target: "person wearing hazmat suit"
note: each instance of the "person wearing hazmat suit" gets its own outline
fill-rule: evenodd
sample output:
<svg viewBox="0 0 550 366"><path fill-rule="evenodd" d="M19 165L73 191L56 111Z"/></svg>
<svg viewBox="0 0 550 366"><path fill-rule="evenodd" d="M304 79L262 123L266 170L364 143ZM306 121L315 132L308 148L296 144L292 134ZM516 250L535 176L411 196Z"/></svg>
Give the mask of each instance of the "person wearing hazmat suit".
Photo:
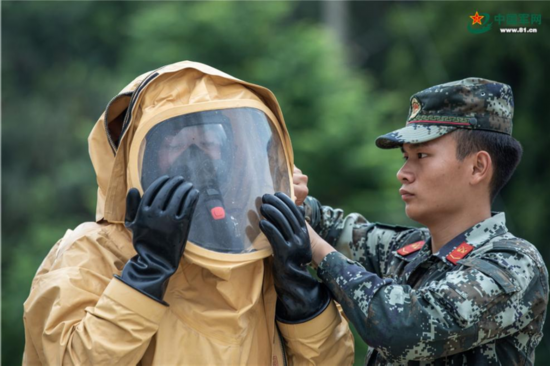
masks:
<svg viewBox="0 0 550 366"><path fill-rule="evenodd" d="M96 220L68 231L53 247L36 273L24 310L26 342L23 365L147 365L240 364L263 365L308 364L344 365L353 363L353 339L347 324L326 289L308 273L306 265L311 259L311 252L272 251L269 241L260 231L258 210L263 194L279 191L293 197L292 173L293 161L292 149L281 111L273 94L265 88L239 80L206 65L186 61L163 67L136 79L111 101L89 137L90 154L99 185Z"/></svg>

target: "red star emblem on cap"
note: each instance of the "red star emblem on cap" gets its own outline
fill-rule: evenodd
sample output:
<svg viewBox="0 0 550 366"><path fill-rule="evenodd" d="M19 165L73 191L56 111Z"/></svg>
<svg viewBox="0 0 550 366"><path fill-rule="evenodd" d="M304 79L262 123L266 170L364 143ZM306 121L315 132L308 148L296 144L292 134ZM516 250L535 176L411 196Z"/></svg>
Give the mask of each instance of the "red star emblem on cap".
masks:
<svg viewBox="0 0 550 366"><path fill-rule="evenodd" d="M469 17L473 19L472 25L473 25L477 24L482 25L481 20L485 17L478 14L478 11L476 11L475 15Z"/></svg>

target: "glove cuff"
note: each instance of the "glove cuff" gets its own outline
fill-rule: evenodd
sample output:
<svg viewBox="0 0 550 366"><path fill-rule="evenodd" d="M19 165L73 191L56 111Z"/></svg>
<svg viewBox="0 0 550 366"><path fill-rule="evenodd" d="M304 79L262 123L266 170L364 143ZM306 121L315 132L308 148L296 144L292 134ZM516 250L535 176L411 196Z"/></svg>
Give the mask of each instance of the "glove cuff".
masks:
<svg viewBox="0 0 550 366"><path fill-rule="evenodd" d="M164 272L155 266L147 265L148 263L140 262L138 256L136 256L128 261L124 267L120 276L115 275L115 277L131 287L151 298L163 304L169 305L163 300L168 285L169 279L172 273L168 271Z"/></svg>
<svg viewBox="0 0 550 366"><path fill-rule="evenodd" d="M288 324L299 324L307 322L315 318L325 311L329 305L331 301L331 297L329 292L325 285L319 282L319 290L317 296L313 296L315 303L311 307L311 312L304 316L302 316L298 319L290 319L291 317L289 313L286 308L278 298L277 302L276 315L276 320L283 323Z"/></svg>

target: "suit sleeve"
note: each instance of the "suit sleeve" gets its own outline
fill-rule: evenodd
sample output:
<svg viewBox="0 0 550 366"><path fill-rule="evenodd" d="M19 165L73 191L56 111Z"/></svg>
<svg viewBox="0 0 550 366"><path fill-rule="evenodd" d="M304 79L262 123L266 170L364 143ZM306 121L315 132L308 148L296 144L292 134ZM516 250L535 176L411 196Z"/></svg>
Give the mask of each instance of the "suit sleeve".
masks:
<svg viewBox="0 0 550 366"><path fill-rule="evenodd" d="M161 320L168 308L133 289L112 276L121 271L114 265L122 260L90 237L83 237L73 243L54 260L48 259L52 264L48 271L39 271L33 282L30 294L24 305L24 321L26 337L25 354L23 360L23 365L129 365L138 363L156 332Z"/></svg>
<svg viewBox="0 0 550 366"><path fill-rule="evenodd" d="M468 258L460 262L461 266L458 270L448 272L445 278L419 290L395 283L392 279L382 278L367 270L358 263L349 260L339 253L333 251L319 265L318 275L329 288L336 299L342 306L347 317L354 325L365 342L376 349L391 363L405 363L412 360L427 361L465 351L516 332L527 326L532 320L544 315L548 294L547 275L540 270L529 256L511 252L495 253L488 252L477 258Z"/></svg>
<svg viewBox="0 0 550 366"><path fill-rule="evenodd" d="M279 329L284 339L289 365L351 365L354 361L354 340L347 322L340 312L337 305L332 301L324 312L315 318L307 322L299 324L289 324L278 322Z"/></svg>

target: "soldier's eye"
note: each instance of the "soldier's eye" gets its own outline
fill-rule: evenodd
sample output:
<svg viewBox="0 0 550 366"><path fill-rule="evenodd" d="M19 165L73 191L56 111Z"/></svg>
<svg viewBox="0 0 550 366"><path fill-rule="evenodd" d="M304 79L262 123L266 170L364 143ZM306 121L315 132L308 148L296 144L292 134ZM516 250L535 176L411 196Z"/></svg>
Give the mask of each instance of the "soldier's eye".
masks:
<svg viewBox="0 0 550 366"><path fill-rule="evenodd" d="M185 146L181 144L171 144L167 146L166 145L166 149L170 151L176 151L183 148Z"/></svg>
<svg viewBox="0 0 550 366"><path fill-rule="evenodd" d="M417 155L419 160L420 159L427 157L427 154L423 153L418 153Z"/></svg>

